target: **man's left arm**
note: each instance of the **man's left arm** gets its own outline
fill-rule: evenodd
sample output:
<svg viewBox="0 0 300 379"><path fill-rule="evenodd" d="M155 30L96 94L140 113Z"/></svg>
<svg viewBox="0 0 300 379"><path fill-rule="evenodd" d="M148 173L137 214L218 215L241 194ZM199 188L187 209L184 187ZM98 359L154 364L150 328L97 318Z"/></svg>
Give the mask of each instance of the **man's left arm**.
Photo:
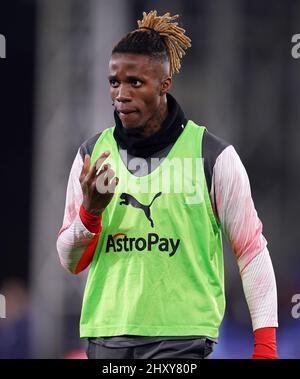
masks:
<svg viewBox="0 0 300 379"><path fill-rule="evenodd" d="M277 359L276 336L276 329L278 325L277 314L277 294L275 277L272 264L267 246L267 242L262 233L262 224L257 214L252 198L248 176L240 159L233 146L227 146L216 160L213 170L212 185L210 193L214 210L217 217L237 259L244 291L251 317L254 334L254 352L252 356L255 359Z"/></svg>

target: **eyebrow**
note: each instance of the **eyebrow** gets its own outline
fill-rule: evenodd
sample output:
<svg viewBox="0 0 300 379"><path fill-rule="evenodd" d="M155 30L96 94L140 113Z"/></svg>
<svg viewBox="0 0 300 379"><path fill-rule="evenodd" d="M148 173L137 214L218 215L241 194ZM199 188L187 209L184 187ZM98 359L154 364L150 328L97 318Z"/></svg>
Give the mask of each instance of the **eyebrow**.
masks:
<svg viewBox="0 0 300 379"><path fill-rule="evenodd" d="M128 80L137 80L142 81L142 78L137 76L128 76Z"/></svg>
<svg viewBox="0 0 300 379"><path fill-rule="evenodd" d="M127 79L127 80L131 81L133 80L137 80L141 81L144 80L140 77L131 75L132 76L128 76ZM109 75L108 78L108 80L117 80L117 76L115 75Z"/></svg>

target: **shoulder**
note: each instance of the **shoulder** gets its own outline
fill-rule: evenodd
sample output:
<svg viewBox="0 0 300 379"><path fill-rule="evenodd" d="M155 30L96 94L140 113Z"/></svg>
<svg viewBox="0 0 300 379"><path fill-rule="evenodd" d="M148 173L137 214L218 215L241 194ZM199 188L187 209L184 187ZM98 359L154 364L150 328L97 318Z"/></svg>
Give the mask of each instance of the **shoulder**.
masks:
<svg viewBox="0 0 300 379"><path fill-rule="evenodd" d="M210 193L211 188L212 178L215 164L217 160L228 147L233 145L221 138L215 135L207 130L206 129L203 136L202 145L202 156L204 160L204 167L207 185Z"/></svg>
<svg viewBox="0 0 300 379"><path fill-rule="evenodd" d="M102 132L100 132L93 136L88 139L82 143L79 149L79 153L82 159L83 160L84 160L84 156L87 154L91 155L95 145L100 136Z"/></svg>
<svg viewBox="0 0 300 379"><path fill-rule="evenodd" d="M217 157L218 157L226 147L231 146L231 144L225 140L217 136L210 132L206 129L203 136L202 148L203 154L204 155L212 157L212 156Z"/></svg>
<svg viewBox="0 0 300 379"><path fill-rule="evenodd" d="M102 138L106 138L107 137L107 133L108 131L112 131L114 130L114 126L111 126L107 128L89 138L81 144L81 145L78 152L82 159L83 160L84 160L84 156L87 154L91 155L96 144L100 136L102 135Z"/></svg>

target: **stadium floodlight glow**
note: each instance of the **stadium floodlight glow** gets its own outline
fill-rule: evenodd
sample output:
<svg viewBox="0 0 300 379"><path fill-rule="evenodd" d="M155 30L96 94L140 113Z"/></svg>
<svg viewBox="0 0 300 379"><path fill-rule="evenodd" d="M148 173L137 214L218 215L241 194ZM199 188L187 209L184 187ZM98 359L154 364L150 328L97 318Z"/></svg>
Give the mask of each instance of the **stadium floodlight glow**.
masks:
<svg viewBox="0 0 300 379"><path fill-rule="evenodd" d="M292 37L291 42L296 44L292 47L291 53L293 58L296 59L300 58L300 34L294 34Z"/></svg>
<svg viewBox="0 0 300 379"><path fill-rule="evenodd" d="M6 301L5 296L0 294L0 318L6 318Z"/></svg>
<svg viewBox="0 0 300 379"><path fill-rule="evenodd" d="M6 40L4 36L5 35L0 34L0 58L6 58Z"/></svg>

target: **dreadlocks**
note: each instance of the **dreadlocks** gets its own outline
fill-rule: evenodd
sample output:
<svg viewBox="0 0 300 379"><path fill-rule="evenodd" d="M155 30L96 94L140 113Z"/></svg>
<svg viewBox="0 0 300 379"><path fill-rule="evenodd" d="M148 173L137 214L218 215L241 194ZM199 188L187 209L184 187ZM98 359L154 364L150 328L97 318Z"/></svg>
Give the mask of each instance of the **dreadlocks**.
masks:
<svg viewBox="0 0 300 379"><path fill-rule="evenodd" d="M167 13L162 16L157 16L157 11L153 10L148 13L143 12L143 19L137 21L139 28L127 34L114 48L112 53L126 53L143 54L151 56L151 57L163 60L169 59L170 65L170 73L171 77L175 73L179 73L181 66L180 60L185 54L185 50L192 45L190 38L185 35L185 29L179 27L177 22L173 22L179 17L178 15L170 16L170 13Z"/></svg>

